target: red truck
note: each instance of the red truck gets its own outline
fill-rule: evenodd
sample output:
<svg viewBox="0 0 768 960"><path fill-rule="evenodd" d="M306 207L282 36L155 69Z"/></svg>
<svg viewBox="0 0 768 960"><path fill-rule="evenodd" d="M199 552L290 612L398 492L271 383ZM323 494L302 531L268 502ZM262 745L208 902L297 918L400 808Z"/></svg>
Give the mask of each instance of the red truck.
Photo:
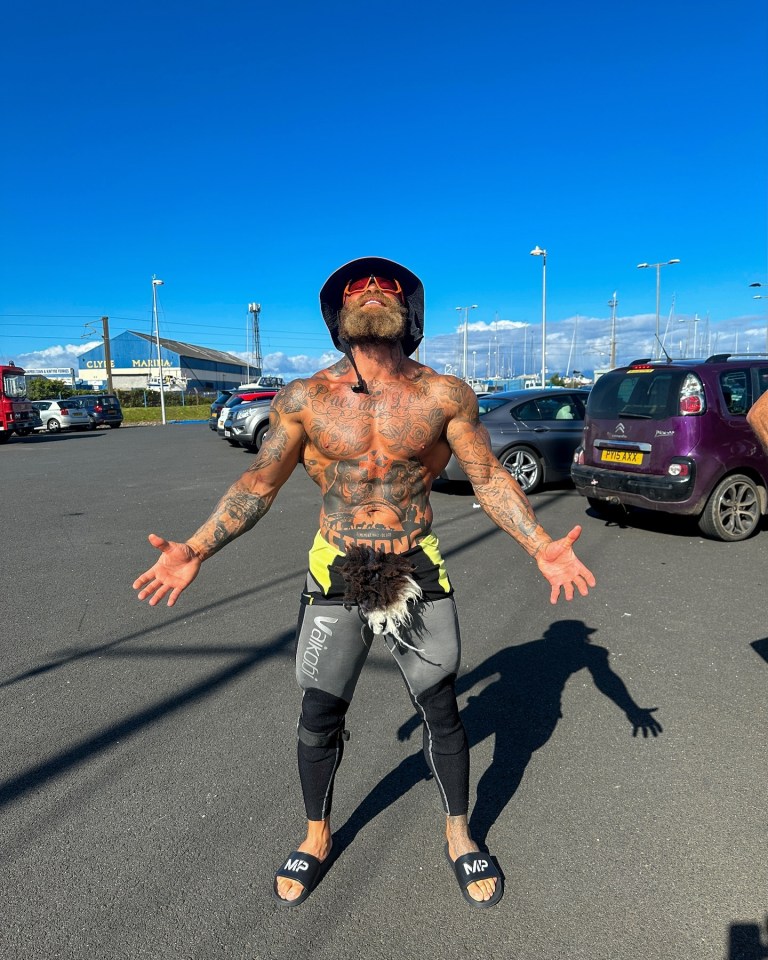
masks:
<svg viewBox="0 0 768 960"><path fill-rule="evenodd" d="M0 444L7 442L14 433L22 437L31 434L36 427L43 426L38 412L27 397L27 388L24 368L17 367L12 361L7 364L0 364Z"/></svg>

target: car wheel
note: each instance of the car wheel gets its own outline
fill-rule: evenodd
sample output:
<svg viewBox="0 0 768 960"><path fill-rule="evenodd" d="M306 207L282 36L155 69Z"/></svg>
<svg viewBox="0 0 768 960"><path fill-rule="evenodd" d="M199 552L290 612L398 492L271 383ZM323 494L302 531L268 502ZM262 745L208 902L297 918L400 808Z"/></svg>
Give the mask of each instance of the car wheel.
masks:
<svg viewBox="0 0 768 960"><path fill-rule="evenodd" d="M61 431L61 426L58 420L52 418L47 421L46 427L48 431L52 433L56 433Z"/></svg>
<svg viewBox="0 0 768 960"><path fill-rule="evenodd" d="M535 491L542 481L543 472L541 460L532 449L522 446L517 446L505 451L499 458L502 465L513 477L517 481L524 493L530 493Z"/></svg>
<svg viewBox="0 0 768 960"><path fill-rule="evenodd" d="M32 433L32 428L22 428L17 430L18 435L21 437L26 437Z"/></svg>
<svg viewBox="0 0 768 960"><path fill-rule="evenodd" d="M112 429L116 429L120 427L122 423L110 423L109 426Z"/></svg>
<svg viewBox="0 0 768 960"><path fill-rule="evenodd" d="M760 500L757 486L748 476L733 474L723 479L713 491L698 521L699 529L707 536L718 540L731 542L744 540L753 534L759 526L761 515Z"/></svg>
<svg viewBox="0 0 768 960"><path fill-rule="evenodd" d="M266 434L269 428L269 422L265 422L255 431L253 446L257 452L263 443Z"/></svg>
<svg viewBox="0 0 768 960"><path fill-rule="evenodd" d="M0 430L0 445L9 441L11 436L11 432L6 430Z"/></svg>

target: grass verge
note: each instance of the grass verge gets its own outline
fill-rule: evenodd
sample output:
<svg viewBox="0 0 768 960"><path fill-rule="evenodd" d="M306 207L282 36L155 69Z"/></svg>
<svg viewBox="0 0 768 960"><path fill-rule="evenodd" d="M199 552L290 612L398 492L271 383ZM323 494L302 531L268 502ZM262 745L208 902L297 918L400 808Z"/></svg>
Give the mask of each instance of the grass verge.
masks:
<svg viewBox="0 0 768 960"><path fill-rule="evenodd" d="M210 405L184 406L166 406L166 421L172 421L207 420L210 413ZM161 409L157 407L123 407L124 423L129 424L145 424L162 423Z"/></svg>

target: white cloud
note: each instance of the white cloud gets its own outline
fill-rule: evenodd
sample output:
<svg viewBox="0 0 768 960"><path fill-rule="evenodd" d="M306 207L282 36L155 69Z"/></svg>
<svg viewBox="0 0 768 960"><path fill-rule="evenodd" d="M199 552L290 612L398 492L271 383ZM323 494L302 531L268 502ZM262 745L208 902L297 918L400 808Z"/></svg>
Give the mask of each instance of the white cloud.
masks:
<svg viewBox="0 0 768 960"><path fill-rule="evenodd" d="M102 343L101 339L81 344L56 345L46 348L19 355L14 359L26 370L33 370L38 368L58 366L78 368L78 357Z"/></svg>
<svg viewBox="0 0 768 960"><path fill-rule="evenodd" d="M325 351L320 356L299 355L289 356L280 352L269 354L264 358L264 369L269 372L273 370L278 370L284 375L304 375L313 373L338 361L340 355L334 351Z"/></svg>
<svg viewBox="0 0 768 960"><path fill-rule="evenodd" d="M486 332L492 334L495 332L503 331L518 330L531 325L522 321L504 320L498 320L490 323L486 321L469 322L467 325L468 332ZM456 327L456 332L463 334L464 326L463 322Z"/></svg>
<svg viewBox="0 0 768 960"><path fill-rule="evenodd" d="M283 352L275 352L265 355L263 359L263 369L266 374L282 376L287 380L309 375L333 364L339 360L339 353L335 351L326 351L316 356L302 354L298 355L289 355ZM230 353L245 362L252 362L252 355L246 352L230 351Z"/></svg>

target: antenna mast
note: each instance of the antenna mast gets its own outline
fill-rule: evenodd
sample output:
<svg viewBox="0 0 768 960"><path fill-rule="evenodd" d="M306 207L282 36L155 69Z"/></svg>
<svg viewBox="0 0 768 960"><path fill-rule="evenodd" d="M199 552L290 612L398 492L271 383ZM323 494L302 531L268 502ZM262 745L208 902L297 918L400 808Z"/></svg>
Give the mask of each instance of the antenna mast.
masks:
<svg viewBox="0 0 768 960"><path fill-rule="evenodd" d="M256 368L255 375L259 378L263 372L262 368L263 362L261 351L259 324L259 317L262 306L258 303L249 303L248 307L249 311L252 315L253 341L253 351L254 367Z"/></svg>

